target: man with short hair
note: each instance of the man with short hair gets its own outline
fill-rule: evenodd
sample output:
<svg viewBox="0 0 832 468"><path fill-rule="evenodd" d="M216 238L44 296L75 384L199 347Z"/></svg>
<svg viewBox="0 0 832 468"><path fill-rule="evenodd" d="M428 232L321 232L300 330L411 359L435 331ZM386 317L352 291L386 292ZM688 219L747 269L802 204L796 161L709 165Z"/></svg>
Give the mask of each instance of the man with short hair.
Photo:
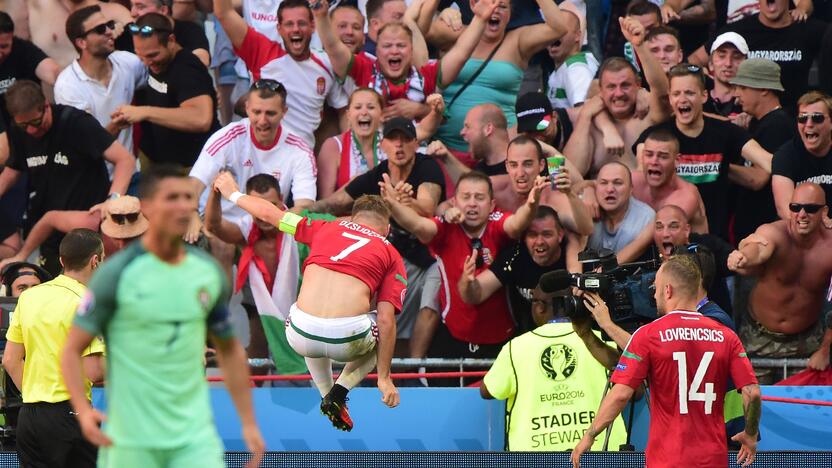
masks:
<svg viewBox="0 0 832 468"><path fill-rule="evenodd" d="M663 25L659 25L649 30L644 38L648 45L648 50L657 60L660 64L663 71L666 73L674 66L682 62L683 58L683 53L679 38L679 33L671 27Z"/></svg>
<svg viewBox="0 0 832 468"><path fill-rule="evenodd" d="M139 123L142 133L140 147L151 163L166 163L189 167L193 165L203 145L212 132L219 128L216 93L212 79L206 67L192 54L184 52L171 28L171 19L159 13L146 13L127 29L133 38L136 53L149 69L146 88L138 105L125 104L117 108L113 115L114 123L120 128Z"/></svg>
<svg viewBox="0 0 832 468"><path fill-rule="evenodd" d="M717 37L711 46L708 67L710 74L713 78L712 87L708 92L708 99L703 108L703 112L716 116L727 118L733 120L743 111L742 107L737 101L733 91L732 79L736 76L739 67L749 54L748 45L742 36L734 32L726 32Z"/></svg>
<svg viewBox="0 0 832 468"><path fill-rule="evenodd" d="M682 64L672 68L669 74L670 86L670 104L675 113L673 119L645 130L633 146L633 150L638 152L649 134L656 129L664 129L673 134L679 142L679 153L677 171L682 178L696 185L702 198L707 216L709 232L717 235L725 240L730 241L729 225L732 207L728 202L733 183L754 189L765 185L771 165L771 154L766 151L741 128L728 122L705 116L702 109L707 99L704 76L698 66ZM741 165L743 160L753 161L755 167L746 167Z"/></svg>
<svg viewBox="0 0 832 468"><path fill-rule="evenodd" d="M355 6L349 3L339 2L335 7L330 10L329 15L331 23L339 38L350 50L354 55L358 55L364 50L365 40L365 35L364 31L365 23L365 18L359 9Z"/></svg>
<svg viewBox="0 0 832 468"><path fill-rule="evenodd" d="M577 273L582 272L577 257L579 242L574 237L567 241L567 232L560 223L557 213L549 206L538 206L532 222L523 234L523 239L502 250L488 269L476 274L476 256L467 256L457 287L459 295L466 304L478 305L484 302L503 287L507 288L510 309L516 325L516 334L521 334L531 330L546 322L534 312L540 313L543 309L533 307L533 294L542 274L555 270L568 269Z"/></svg>
<svg viewBox="0 0 832 468"><path fill-rule="evenodd" d="M117 125L111 116L120 106L132 103L135 92L146 80L147 70L137 56L128 52L114 50L114 34L115 22L104 17L100 6L94 5L73 12L67 19L66 28L67 35L80 56L61 72L55 84L54 91L56 103L69 105L89 113L129 151L133 153L133 127ZM112 176L112 165L108 163L108 173Z"/></svg>
<svg viewBox="0 0 832 468"><path fill-rule="evenodd" d="M48 104L39 85L27 80L20 80L6 92L6 104L16 125L9 131L11 146L15 149L0 177L0 197L25 173L28 178L29 191L32 195L27 212L27 220L29 229L49 210L100 210L108 197L113 198L125 194L135 167L135 158L89 114L69 106ZM58 273L57 250L60 237L53 237L41 248L41 255L47 259L46 269ZM115 165L111 183L108 177L104 160Z"/></svg>
<svg viewBox="0 0 832 468"><path fill-rule="evenodd" d="M730 80L737 103L742 107L742 111L751 117L748 129L751 136L767 151L776 155L778 150L795 135L795 124L793 118L781 107L780 94L783 90L780 75L780 67L773 61L761 58L754 58L741 61L735 77ZM760 225L778 220L778 216L773 197L771 181L759 190L751 190L739 186L736 198L736 206L734 222L734 235L736 239L743 239L754 232ZM772 179L779 177L776 173L775 156L772 161L774 175ZM744 165L752 165L747 160Z"/></svg>
<svg viewBox="0 0 832 468"><path fill-rule="evenodd" d="M827 327L823 318L824 300L832 275L832 233L823 226L823 218L828 215L825 194L820 186L810 181L800 185L794 190L788 207L790 214L789 219L760 226L754 234L740 242L739 249L733 252L728 260L728 268L742 275L756 275L758 279L749 299L745 317L739 332L751 356L775 358L809 358L808 368L823 370L829 367L832 342L832 328ZM773 369L755 369L762 383L773 384L775 380Z"/></svg>
<svg viewBox="0 0 832 468"><path fill-rule="evenodd" d="M591 52L581 52L583 33L579 18L573 12L564 10L563 14L567 21L567 32L559 39L547 46L548 53L554 63L555 69L548 78L547 87L547 96L553 108L569 108L581 105L587 97L587 92L599 66L598 62Z"/></svg>
<svg viewBox="0 0 832 468"><path fill-rule="evenodd" d="M466 115L460 134L469 146L469 151L475 163L473 169L484 173L490 176L497 176L506 174L505 158L509 140L508 126L506 118L501 109L494 104L488 103L472 107ZM432 156L443 160L452 180L457 181L459 177L470 169L457 159L449 149L440 140L435 140L429 145L427 153Z"/></svg>
<svg viewBox="0 0 832 468"><path fill-rule="evenodd" d="M96 467L96 447L84 439L69 402L70 395L63 381L60 370L60 356L67 333L90 278L104 260L104 247L99 234L87 229L76 229L65 235L60 246L60 259L64 272L53 280L26 291L19 298L6 337L7 341L2 364L17 388L21 389L23 406L20 410L16 433L18 457L22 466L57 466ZM92 383L103 381L103 358L104 344L96 337L82 351L85 377L81 394L89 402Z"/></svg>
<svg viewBox="0 0 832 468"><path fill-rule="evenodd" d="M130 0L130 12L134 21L149 13L156 13L169 18L173 25L173 34L176 38L177 42L184 50L192 52L206 68L210 63L209 43L205 33L198 25L190 21L178 20L172 17L171 3L166 0ZM116 40L116 49L134 52L135 46L128 29Z"/></svg>
<svg viewBox="0 0 832 468"><path fill-rule="evenodd" d="M256 466L263 457L264 445L253 412L246 354L233 332L227 307L229 288L225 275L213 259L202 250L185 245L182 237L187 229L195 200L189 179L176 166L158 165L143 175L140 188L142 210L150 224L141 239L111 258L91 279L86 295L81 301L63 351L62 372L75 414L86 439L99 447L103 467L192 465L206 468L223 466L223 450L213 422L203 361L206 341L209 337L216 351L228 391L240 417L243 442L254 454L251 463ZM109 349L107 356L107 417L91 406L83 392L81 353L95 337L102 335Z"/></svg>
<svg viewBox="0 0 832 468"><path fill-rule="evenodd" d="M614 57L605 60L599 70L600 97L603 102L602 106L596 105L588 106L593 100L586 101L583 106L572 135L563 151L567 155L583 176L596 174L601 167L608 162L620 160L632 169L636 167L635 152L628 148L647 127L664 121L669 114L666 107L667 80L659 62L647 48L648 44L645 39L646 31L639 22L631 18L623 18L619 20L625 36L635 47L641 60L650 90L650 106L648 114L643 119L635 116L636 99L640 84L640 78L635 68L626 59ZM604 144L604 136L595 120L597 118L611 119L625 145L623 154L609 154Z"/></svg>
<svg viewBox="0 0 832 468"><path fill-rule="evenodd" d="M545 93L531 92L518 97L515 106L515 111L517 118L517 133L535 138L540 142L562 151L573 132L573 121L577 120L581 108L553 108Z"/></svg>
<svg viewBox="0 0 832 468"><path fill-rule="evenodd" d="M654 28L663 24L661 10L658 5L647 0L636 0L628 3L626 10L626 17L636 21L648 32ZM640 59L636 55L633 44L628 39L624 38L623 47L623 57L632 64L637 72L641 71ZM613 48L616 52L608 55L615 56L622 55L622 54Z"/></svg>
<svg viewBox="0 0 832 468"><path fill-rule="evenodd" d="M655 213L651 207L632 196L633 184L631 172L627 166L618 162L611 162L602 167L595 182L595 192L601 212L601 217L594 225L594 229L587 242L587 249L609 249L615 253L619 264L634 262L646 251L652 240Z"/></svg>
<svg viewBox="0 0 832 468"><path fill-rule="evenodd" d="M8 297L18 298L24 291L30 288L52 279L52 276L42 268L40 266L26 262L15 262L0 267L0 279L5 290L4 295Z"/></svg>
<svg viewBox="0 0 832 468"><path fill-rule="evenodd" d="M368 21L366 37L363 50L368 54L374 56L376 55L376 42L378 39L378 32L385 24L396 22L402 22L407 8L406 2L402 0L368 0L366 3L366 16Z"/></svg>
<svg viewBox="0 0 832 468"><path fill-rule="evenodd" d="M811 182L818 184L826 194L826 206L832 205L832 98L820 91L809 91L798 100L797 129L797 136L776 151L772 164L772 178L771 183L777 212L781 219L789 219L791 214L788 208L796 186L802 183Z"/></svg>
<svg viewBox="0 0 832 468"><path fill-rule="evenodd" d="M310 247L297 300L291 307L286 325L286 336L293 349L306 358L307 366L322 397L320 408L338 430L351 431L353 426L346 403L348 393L378 364L378 387L382 394L382 401L391 409L400 403L399 393L390 376L391 363L396 341L396 313L400 312L408 284L402 258L386 238L389 230L390 208L380 196L366 195L355 201L351 220L333 221L313 220L283 211L263 198L240 194L230 174L222 173L215 183L215 189L260 220L274 226ZM333 383L332 360L347 363L337 380ZM371 309L374 303L378 312Z"/></svg>
<svg viewBox="0 0 832 468"><path fill-rule="evenodd" d="M232 43L236 53L245 63L255 81L265 77L282 83L291 90L287 99L286 126L292 128L309 148L314 148L316 143L314 133L321 123L321 115L325 103L337 110L346 108L347 98L338 82L327 54L310 51L310 42L315 29L315 22L307 0L283 0L277 10L277 31L282 39L283 45L273 41L249 25L233 8L230 0L213 0L213 10Z"/></svg>
<svg viewBox="0 0 832 468"><path fill-rule="evenodd" d="M403 228L417 237L419 241L428 246L437 258L442 275L442 289L439 294L439 311L444 325L439 327L432 341L430 355L437 357L494 357L499 350L499 346L511 337L514 327L503 294L490 295L482 304L474 306L464 303L456 286L462 275L465 255L473 258L476 273L480 273L490 266L503 249L509 245L511 239L518 239L529 225L540 200L541 192L549 180L538 175L532 183L527 200L514 214L497 211L490 179L483 173L473 171L463 175L457 183L453 207L448 209L442 217L426 218L400 202L399 192L387 177L382 190L386 200L391 204L393 217Z"/></svg>
<svg viewBox="0 0 832 468"><path fill-rule="evenodd" d="M647 464L663 466L726 466L728 456L723 409L723 397L731 380L742 393L746 423L745 430L730 438L742 445L736 460L746 466L754 462L761 411L760 389L740 339L728 328L695 312L701 286L701 275L695 262L689 255L671 257L657 272L655 282L655 298L660 318L638 329L627 345L611 379L614 384L603 400L592 424L572 453L572 467L579 468L581 455L589 449L595 440L623 409L639 387L647 380L650 393L651 421L646 453ZM696 450L685 450L691 445L690 434L696 434ZM595 303L601 298L593 296L588 301Z"/></svg>
<svg viewBox="0 0 832 468"><path fill-rule="evenodd" d="M663 129L656 129L647 136L642 151L642 169L632 173L633 185L633 196L656 210L668 204L676 205L684 210L686 218L691 220L694 232L703 233L708 233L708 223L703 202L696 186L681 178L677 173L677 164L679 153L679 141L672 133Z"/></svg>

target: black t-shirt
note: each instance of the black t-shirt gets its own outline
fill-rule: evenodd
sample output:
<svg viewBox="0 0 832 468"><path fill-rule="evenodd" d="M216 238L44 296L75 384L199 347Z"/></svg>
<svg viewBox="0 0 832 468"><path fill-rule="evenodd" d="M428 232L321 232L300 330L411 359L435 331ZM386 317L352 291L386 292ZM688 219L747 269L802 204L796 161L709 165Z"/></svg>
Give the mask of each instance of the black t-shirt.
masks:
<svg viewBox="0 0 832 468"><path fill-rule="evenodd" d="M732 98L724 102L716 100L711 94L710 92L715 86L713 78L706 77L706 87L708 90L708 98L703 107L704 112L725 117L733 117L743 112L742 106L738 104L736 99L732 97Z"/></svg>
<svg viewBox="0 0 832 468"><path fill-rule="evenodd" d="M33 224L48 210L86 210L106 199L110 185L103 155L116 139L104 129L92 115L69 106L51 105L53 124L49 131L41 138L34 138L16 127L9 130L10 155L7 166L28 174L30 197L27 224Z"/></svg>
<svg viewBox="0 0 832 468"><path fill-rule="evenodd" d="M826 194L826 204L832 207L832 151L823 157L817 157L808 152L799 136L796 136L781 147L774 155L772 163L772 174L786 177L794 181L796 185L805 182L814 182L821 186Z"/></svg>
<svg viewBox="0 0 832 468"><path fill-rule="evenodd" d="M776 29L764 26L759 20L759 15L754 15L726 25L716 35L731 31L737 32L746 40L749 50L748 58L764 58L776 62L781 68L781 81L785 89L782 101L784 107L793 110L799 97L807 91L809 72L811 65L819 51L827 24L810 17L806 22L793 22L789 27ZM704 47L709 51L715 35Z"/></svg>
<svg viewBox="0 0 832 468"><path fill-rule="evenodd" d="M177 43L189 52L198 49L203 49L209 52L209 43L206 35L202 28L194 22L174 20L174 35ZM116 49L125 51L134 52L134 46L131 33L126 30L115 40L115 45Z"/></svg>
<svg viewBox="0 0 832 468"><path fill-rule="evenodd" d="M754 232L760 225L772 222L778 219L770 182L765 187L756 192L742 187L737 187L737 194L734 227L735 240L738 242ZM794 120L786 111L781 108L768 113L760 121L754 120L749 124L749 131L752 137L766 150L773 154L785 143L795 136L796 125ZM751 165L746 160L745 165Z"/></svg>
<svg viewBox="0 0 832 468"><path fill-rule="evenodd" d="M734 274L727 267L728 257L734 249L731 245L722 239L714 235L708 234L691 233L688 241L692 244L699 244L705 246L713 255L715 267L715 274L712 284L708 286L707 291L709 298L717 304L726 312L730 315L732 312L732 303L730 294L727 287L726 280L727 277Z"/></svg>
<svg viewBox="0 0 832 468"><path fill-rule="evenodd" d="M37 83L41 83L35 72L37 67L47 56L41 49L29 41L14 37L10 54L0 64L0 112L3 122L7 127L10 122L10 116L7 111L5 103L5 92L18 80L31 80Z"/></svg>
<svg viewBox="0 0 832 468"><path fill-rule="evenodd" d="M678 30L680 42L682 47L685 58L692 53L705 43L708 40L711 24L682 24L678 22L674 22L669 25ZM688 8L702 4L701 0L695 0L684 8Z"/></svg>
<svg viewBox="0 0 832 468"><path fill-rule="evenodd" d="M729 219L731 214L732 204L728 203L731 186L728 176L729 163L742 163L741 149L751 139L747 131L730 123L704 116L704 126L702 132L695 138L688 137L677 128L673 119L649 128L643 132L633 146L634 154L638 144L643 143L646 138L654 129L661 128L671 132L679 139L680 147L677 163L677 173L684 179L696 185L704 202L710 232L725 240L729 240Z"/></svg>
<svg viewBox="0 0 832 468"><path fill-rule="evenodd" d="M142 135L139 148L154 162L166 162L179 164L186 167L194 164L204 144L211 134L220 128L216 113L217 98L211 77L206 67L190 52L180 51L172 60L165 71L160 74L149 73L144 94L139 102L140 105L173 108L177 107L183 102L195 97L206 95L211 96L213 121L211 127L207 132L199 133L183 132L165 127L146 121L141 122Z"/></svg>
<svg viewBox="0 0 832 468"><path fill-rule="evenodd" d="M428 268L435 260L430 254L427 247L391 219L391 229L388 239L403 257L420 268ZM443 172L437 162L433 159L424 155L416 154L414 165L406 181L412 186L415 193L422 183L433 183L439 185L441 189L440 201L444 200L445 186L445 180ZM380 189L378 183L383 181L382 175L388 172L389 160L384 160L377 166L365 173L356 177L345 186L345 190L354 200L363 195L380 195Z"/></svg>
<svg viewBox="0 0 832 468"><path fill-rule="evenodd" d="M507 170L505 165L505 161L492 165L485 164L485 161L480 161L472 168L477 171L481 172L489 176L491 176L507 174Z"/></svg>
<svg viewBox="0 0 832 468"><path fill-rule="evenodd" d="M562 255L553 265L543 267L533 261L524 242L520 241L501 251L490 268L492 272L506 289L508 293L509 303L516 325L516 334L521 334L536 328L531 312L532 296L534 290L538 284L541 275L548 272L566 268L564 251L565 253L566 241L561 243Z"/></svg>

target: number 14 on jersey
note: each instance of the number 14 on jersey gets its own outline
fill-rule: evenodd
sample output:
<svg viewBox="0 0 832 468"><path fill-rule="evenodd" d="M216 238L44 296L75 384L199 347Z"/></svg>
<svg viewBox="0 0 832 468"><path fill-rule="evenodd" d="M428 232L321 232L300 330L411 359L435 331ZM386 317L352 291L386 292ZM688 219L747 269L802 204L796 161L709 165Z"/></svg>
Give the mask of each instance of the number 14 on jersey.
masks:
<svg viewBox="0 0 832 468"><path fill-rule="evenodd" d="M687 353L682 351L672 353L673 360L677 362L678 368L678 376L679 408L680 414L688 414L688 401L701 401L705 403L704 408L705 414L710 415L712 412L713 402L718 398L714 390L714 383L710 382L704 383L704 392L700 391L703 381L713 357L714 351L705 352L701 360L698 365L692 381L688 386L687 377Z"/></svg>

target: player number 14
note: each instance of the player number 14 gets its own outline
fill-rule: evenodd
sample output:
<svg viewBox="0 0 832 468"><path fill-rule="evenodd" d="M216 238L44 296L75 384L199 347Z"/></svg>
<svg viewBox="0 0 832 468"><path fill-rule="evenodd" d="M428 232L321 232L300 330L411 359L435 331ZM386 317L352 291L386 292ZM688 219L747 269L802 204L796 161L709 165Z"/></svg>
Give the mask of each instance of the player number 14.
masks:
<svg viewBox="0 0 832 468"><path fill-rule="evenodd" d="M339 261L343 259L353 252L364 246L370 242L370 239L354 235L349 233L343 232L342 236L355 241L354 243L350 245L345 248L338 254L329 258L333 261Z"/></svg>
<svg viewBox="0 0 832 468"><path fill-rule="evenodd" d="M705 352L698 366L692 381L689 387L687 381L687 352L673 352L673 360L677 362L678 366L679 378L678 386L680 414L688 414L688 401L700 401L704 402L704 413L710 415L712 412L713 403L717 397L714 391L714 384L709 382L704 384L704 392L699 391L706 373L714 354L712 351Z"/></svg>

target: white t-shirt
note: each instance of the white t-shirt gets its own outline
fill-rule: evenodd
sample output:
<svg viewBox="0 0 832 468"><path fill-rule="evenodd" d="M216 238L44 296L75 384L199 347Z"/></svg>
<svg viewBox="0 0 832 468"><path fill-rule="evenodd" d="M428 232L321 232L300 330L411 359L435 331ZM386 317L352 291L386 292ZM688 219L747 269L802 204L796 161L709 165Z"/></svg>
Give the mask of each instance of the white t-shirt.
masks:
<svg viewBox="0 0 832 468"><path fill-rule="evenodd" d="M147 77L147 70L138 57L132 53L124 51L115 51L109 55L108 59L112 66L112 74L108 87L89 77L83 70L76 59L58 75L54 88L55 103L69 105L89 113L104 127L110 123L112 114L118 107L132 102L135 90L145 82ZM129 152L133 153L133 143L132 126L128 126L119 133L117 139ZM110 177L112 177L113 165L107 161L107 166Z"/></svg>
<svg viewBox="0 0 832 468"><path fill-rule="evenodd" d="M565 60L549 77L547 95L554 108L571 108L585 101L590 84L598 69L599 63L590 52L579 52Z"/></svg>
<svg viewBox="0 0 832 468"><path fill-rule="evenodd" d="M288 92L287 101L288 111L282 123L292 130L312 148L315 144L314 132L321 122L324 103L335 109L344 108L348 102L348 97L336 80L329 58L326 54L313 51L308 59L299 62L291 57L280 44L270 40L250 27L243 42L235 52L244 61L254 80L265 78L277 80L285 86Z"/></svg>
<svg viewBox="0 0 832 468"><path fill-rule="evenodd" d="M278 130L277 141L270 147L261 147L254 139L249 119L246 118L230 124L213 134L207 141L189 175L198 179L209 188L220 170L229 169L234 175L238 185L243 191L248 178L261 173L271 174L278 179L282 196L285 201L290 194L294 200L304 199L315 200L317 193L316 183L317 171L316 161L312 149L297 136L283 126ZM231 222L238 224L245 211L224 199L222 205L223 216ZM204 210L208 194L207 189L200 199L200 210Z"/></svg>

